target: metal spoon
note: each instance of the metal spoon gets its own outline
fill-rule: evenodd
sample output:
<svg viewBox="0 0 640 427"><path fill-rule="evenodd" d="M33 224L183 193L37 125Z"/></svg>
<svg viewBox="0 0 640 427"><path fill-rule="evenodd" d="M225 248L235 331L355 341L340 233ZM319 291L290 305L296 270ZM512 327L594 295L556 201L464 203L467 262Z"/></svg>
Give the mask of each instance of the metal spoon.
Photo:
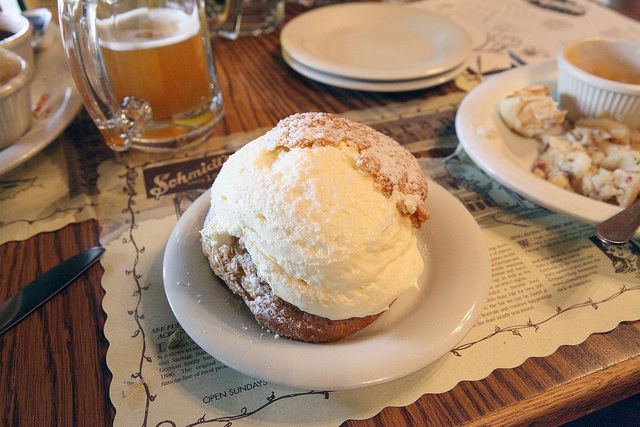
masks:
<svg viewBox="0 0 640 427"><path fill-rule="evenodd" d="M606 243L619 244L627 243L633 236L640 225L640 199L634 203L634 204L595 226L596 233L599 239Z"/></svg>

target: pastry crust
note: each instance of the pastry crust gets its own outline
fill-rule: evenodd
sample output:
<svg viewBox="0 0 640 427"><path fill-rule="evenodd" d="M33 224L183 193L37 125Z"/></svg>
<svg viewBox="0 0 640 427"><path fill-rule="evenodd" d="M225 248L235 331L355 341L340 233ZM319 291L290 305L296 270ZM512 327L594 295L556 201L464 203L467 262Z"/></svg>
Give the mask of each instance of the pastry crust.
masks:
<svg viewBox="0 0 640 427"><path fill-rule="evenodd" d="M336 341L352 334L365 327L375 320L381 313L361 318L354 318L342 320L332 320L304 312L291 304L283 300L273 293L270 286L259 276L256 267L241 240L235 238L231 244L224 244L217 248L210 247L203 239L202 245L204 253L207 257L210 265L215 274L224 281L233 292L241 297L259 324L263 327L278 335L302 341L315 343Z"/></svg>
<svg viewBox="0 0 640 427"><path fill-rule="evenodd" d="M428 192L427 181L418 162L413 155L391 138L368 126L326 113L311 112L294 114L280 121L277 126L265 134L267 150L282 147L289 149L296 147L303 148L318 146L339 146L343 144L356 148L359 154L355 158L355 166L373 177L376 183L386 197L398 196L396 205L401 214L410 217L414 228L419 229L429 217L425 204Z"/></svg>

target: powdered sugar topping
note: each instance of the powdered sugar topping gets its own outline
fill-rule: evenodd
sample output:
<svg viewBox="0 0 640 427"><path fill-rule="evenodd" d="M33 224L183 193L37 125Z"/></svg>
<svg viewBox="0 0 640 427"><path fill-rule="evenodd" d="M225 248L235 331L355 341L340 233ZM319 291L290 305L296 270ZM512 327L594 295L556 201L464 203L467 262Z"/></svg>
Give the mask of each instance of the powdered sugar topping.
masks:
<svg viewBox="0 0 640 427"><path fill-rule="evenodd" d="M427 182L417 161L411 154L391 138L368 126L326 113L298 113L281 120L278 125L265 135L265 148L272 151L278 147L293 148L307 148L318 146L354 147L359 154L354 157L356 167L372 176L386 197L396 197L398 210L404 215L410 216L414 227L419 228L428 217L424 202L427 196Z"/></svg>

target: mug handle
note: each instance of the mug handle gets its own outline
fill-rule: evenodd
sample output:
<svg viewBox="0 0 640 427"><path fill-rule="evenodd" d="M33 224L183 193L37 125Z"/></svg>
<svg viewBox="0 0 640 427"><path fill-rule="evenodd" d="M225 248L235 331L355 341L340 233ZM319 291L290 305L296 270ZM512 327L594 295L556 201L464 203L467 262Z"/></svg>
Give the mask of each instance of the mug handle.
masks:
<svg viewBox="0 0 640 427"><path fill-rule="evenodd" d="M209 29L211 36L221 36L233 40L237 39L239 34L242 17L242 11L244 4L244 0L204 0Z"/></svg>
<svg viewBox="0 0 640 427"><path fill-rule="evenodd" d="M59 17L62 40L71 73L83 99L84 106L111 148L118 151L126 150L131 146L133 139L151 118L151 109L146 101L138 98L128 97L120 104L113 93L106 71L102 63L95 22L97 2L88 2L73 0L59 0L58 5Z"/></svg>

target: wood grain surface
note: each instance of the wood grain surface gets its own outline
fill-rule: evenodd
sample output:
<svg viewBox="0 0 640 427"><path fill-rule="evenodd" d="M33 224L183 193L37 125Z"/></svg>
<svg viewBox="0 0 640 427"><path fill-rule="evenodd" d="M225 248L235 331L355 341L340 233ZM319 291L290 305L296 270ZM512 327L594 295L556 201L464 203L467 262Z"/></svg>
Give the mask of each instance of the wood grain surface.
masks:
<svg viewBox="0 0 640 427"><path fill-rule="evenodd" d="M640 322L626 322L609 333L595 334L579 345L562 347L550 356L529 359L515 369L497 369L483 381L464 381L447 393L425 395L412 405L400 408L387 408L372 419L346 421L347 426L467 425L560 424L640 392ZM97 266L0 338L0 426L107 426L112 424L115 413L109 397L109 386L112 379L105 361L108 343L103 333L105 317L101 304L104 293L100 285L102 267ZM433 89L393 94L378 94L334 88L302 77L288 67L281 57L278 31L265 36L235 40L214 40L214 52L226 113L216 133L222 135L273 125L280 119L295 112L308 111L342 112L448 93L457 89L451 83ZM98 244L99 226L96 221L86 221L57 231L39 234L27 240L0 245L0 302L4 300L45 271L82 250ZM97 130L85 118L70 127L68 132L96 135ZM306 9L295 4L287 3L287 20Z"/></svg>

